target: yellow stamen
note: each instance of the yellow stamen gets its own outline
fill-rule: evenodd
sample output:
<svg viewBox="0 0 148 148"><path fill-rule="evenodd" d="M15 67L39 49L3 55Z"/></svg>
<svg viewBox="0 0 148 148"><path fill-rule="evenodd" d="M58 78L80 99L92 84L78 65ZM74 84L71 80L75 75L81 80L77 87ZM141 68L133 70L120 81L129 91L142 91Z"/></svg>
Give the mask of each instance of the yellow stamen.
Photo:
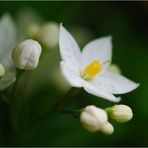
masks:
<svg viewBox="0 0 148 148"><path fill-rule="evenodd" d="M87 66L81 74L82 75L80 76L86 80L88 80L95 76L96 74L102 70L102 67L99 61L98 60L94 60L92 63Z"/></svg>
<svg viewBox="0 0 148 148"><path fill-rule="evenodd" d="M102 70L102 66L108 63L111 63L111 60L108 60L102 63L98 62L100 61L96 59L97 60L95 60L85 68L83 72L81 73L81 77L86 80L89 80Z"/></svg>

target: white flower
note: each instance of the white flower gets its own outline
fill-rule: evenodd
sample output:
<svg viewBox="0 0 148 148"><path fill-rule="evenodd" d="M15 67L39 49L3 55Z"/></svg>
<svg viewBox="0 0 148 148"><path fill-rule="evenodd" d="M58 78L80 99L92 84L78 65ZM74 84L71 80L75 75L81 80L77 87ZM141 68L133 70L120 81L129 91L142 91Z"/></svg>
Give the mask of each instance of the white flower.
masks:
<svg viewBox="0 0 148 148"><path fill-rule="evenodd" d="M16 26L13 20L9 14L4 14L0 20L0 62L5 68L5 74L0 80L0 91L4 90L5 89L14 82L15 82L16 78L15 73L15 66L13 64L13 60L12 62L11 55L12 49L16 43L17 41L17 35Z"/></svg>
<svg viewBox="0 0 148 148"><path fill-rule="evenodd" d="M100 130L101 132L105 134L110 135L114 132L114 128L111 123L108 122L104 125L103 126Z"/></svg>
<svg viewBox="0 0 148 148"><path fill-rule="evenodd" d="M132 110L129 106L125 105L115 105L112 107L110 107L106 109L106 110L112 119L116 120L118 122L126 122L132 119L133 115Z"/></svg>
<svg viewBox="0 0 148 148"><path fill-rule="evenodd" d="M108 100L117 102L121 99L116 97L112 94L121 94L126 93L133 90L139 86L135 83L130 80L129 80L121 75L114 73L108 71L107 69L110 64L109 62L111 61L112 55L112 50L111 37L106 37L92 41L85 46L82 52L80 50L76 42L69 32L61 25L60 28L59 44L60 48L60 52L62 60L60 64L61 65L61 69L63 74L69 83L74 87L83 87L87 92L102 98L108 99Z"/></svg>
<svg viewBox="0 0 148 148"><path fill-rule="evenodd" d="M1 63L0 66L0 78L4 76L5 74L5 69L3 65Z"/></svg>
<svg viewBox="0 0 148 148"><path fill-rule="evenodd" d="M102 128L104 124L105 125L108 119L106 112L103 109L99 108L98 108L92 105L88 105L90 106L85 107L80 116L80 120L84 128L91 132L95 132L99 130L100 130L101 126Z"/></svg>
<svg viewBox="0 0 148 148"><path fill-rule="evenodd" d="M26 39L28 40L23 41L16 46L13 50L12 54L12 58L17 68L22 69L28 70L32 70L36 68L38 64L40 55L41 55L41 50L42 50L40 45L37 41L30 39Z"/></svg>

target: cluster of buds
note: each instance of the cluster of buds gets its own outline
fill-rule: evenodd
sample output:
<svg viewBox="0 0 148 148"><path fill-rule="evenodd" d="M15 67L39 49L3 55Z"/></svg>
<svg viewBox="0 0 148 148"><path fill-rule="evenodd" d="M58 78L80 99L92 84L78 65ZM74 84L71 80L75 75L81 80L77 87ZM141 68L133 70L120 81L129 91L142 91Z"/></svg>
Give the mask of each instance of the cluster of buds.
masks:
<svg viewBox="0 0 148 148"><path fill-rule="evenodd" d="M59 28L58 24L55 22L46 22L46 23L42 25L36 24L31 24L28 28L27 35L28 37L37 39L38 41L46 47L50 49L51 49L55 48L58 44L59 31L58 27Z"/></svg>
<svg viewBox="0 0 148 148"><path fill-rule="evenodd" d="M102 109L92 105L85 107L82 111L80 115L80 120L82 124L83 127L87 130L91 132L94 132L101 131L102 133L110 135L111 134L114 132L114 128L112 124L108 121L108 116L118 122L126 122L132 119L133 115L132 111L130 107L125 105L117 105L104 109Z"/></svg>

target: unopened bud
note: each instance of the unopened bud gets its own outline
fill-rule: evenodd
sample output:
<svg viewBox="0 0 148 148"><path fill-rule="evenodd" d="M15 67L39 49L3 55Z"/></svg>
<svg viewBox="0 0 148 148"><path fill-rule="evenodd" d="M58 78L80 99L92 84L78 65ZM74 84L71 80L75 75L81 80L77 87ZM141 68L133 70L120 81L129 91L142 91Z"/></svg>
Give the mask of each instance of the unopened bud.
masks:
<svg viewBox="0 0 148 148"><path fill-rule="evenodd" d="M107 122L100 130L101 132L105 134L110 135L114 132L114 128L111 123Z"/></svg>
<svg viewBox="0 0 148 148"><path fill-rule="evenodd" d="M35 38L39 32L40 28L41 27L37 24L32 24L28 27L27 32L27 36L30 38Z"/></svg>
<svg viewBox="0 0 148 148"><path fill-rule="evenodd" d="M0 66L0 78L4 76L5 74L5 69L3 65L1 63Z"/></svg>
<svg viewBox="0 0 148 148"><path fill-rule="evenodd" d="M118 65L114 64L111 64L108 68L109 71L116 73L121 74L121 70Z"/></svg>
<svg viewBox="0 0 148 148"><path fill-rule="evenodd" d="M40 55L41 55L41 50L42 50L40 45L37 41L30 39L26 39L28 40L23 41L14 48L12 54L12 58L17 68L19 69L32 70L36 68L38 64Z"/></svg>
<svg viewBox="0 0 148 148"><path fill-rule="evenodd" d="M107 114L103 109L95 107L96 106L91 105L86 107L85 107L80 116L80 120L82 124L85 129L91 132L95 132L99 130L100 130L101 126L102 128L104 124L105 125L108 119Z"/></svg>
<svg viewBox="0 0 148 148"><path fill-rule="evenodd" d="M58 44L58 39L59 33L58 28L58 24L54 22L51 22L44 24L41 28L39 33L38 36L39 41L47 47L49 48L53 48L57 46Z"/></svg>
<svg viewBox="0 0 148 148"><path fill-rule="evenodd" d="M107 112L109 113L110 117L118 122L126 122L132 119L133 115L132 111L130 107L126 105L113 105L115 106L106 109Z"/></svg>

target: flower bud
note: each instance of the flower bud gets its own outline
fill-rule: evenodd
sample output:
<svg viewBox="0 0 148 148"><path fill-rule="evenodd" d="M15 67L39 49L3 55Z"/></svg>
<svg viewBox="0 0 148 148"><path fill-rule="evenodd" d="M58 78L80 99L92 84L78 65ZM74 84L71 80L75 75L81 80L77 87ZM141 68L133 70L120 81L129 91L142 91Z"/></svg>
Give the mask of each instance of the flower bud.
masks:
<svg viewBox="0 0 148 148"><path fill-rule="evenodd" d="M30 24L27 29L27 33L26 33L29 38L35 38L39 32L40 28L40 26L39 25L34 23L35 24Z"/></svg>
<svg viewBox="0 0 148 148"><path fill-rule="evenodd" d="M0 78L4 76L5 74L5 69L3 65L1 63L0 66Z"/></svg>
<svg viewBox="0 0 148 148"><path fill-rule="evenodd" d="M107 122L100 130L101 132L105 134L110 135L114 132L114 128L111 123Z"/></svg>
<svg viewBox="0 0 148 148"><path fill-rule="evenodd" d="M118 65L114 64L111 64L108 68L109 71L119 74L121 74L121 70Z"/></svg>
<svg viewBox="0 0 148 148"><path fill-rule="evenodd" d="M36 68L38 64L40 55L41 55L41 50L42 50L40 45L37 41L30 39L26 39L28 40L23 41L20 43L13 49L12 54L12 58L17 68L19 69L32 70Z"/></svg>
<svg viewBox="0 0 148 148"><path fill-rule="evenodd" d="M132 119L133 115L132 111L130 107L126 105L114 105L113 107L109 108L106 109L106 110L109 114L111 117L112 118L118 122L126 122Z"/></svg>
<svg viewBox="0 0 148 148"><path fill-rule="evenodd" d="M106 123L108 119L107 114L103 109L95 107L96 106L91 105L86 107L85 107L80 116L80 120L82 124L85 129L91 132L95 132L99 130L100 130L101 127L106 124Z"/></svg>
<svg viewBox="0 0 148 148"><path fill-rule="evenodd" d="M39 41L47 47L49 48L53 48L57 46L58 44L58 39L59 33L58 28L58 24L54 22L50 22L45 24L44 24L40 30L39 34L38 32L38 37Z"/></svg>

